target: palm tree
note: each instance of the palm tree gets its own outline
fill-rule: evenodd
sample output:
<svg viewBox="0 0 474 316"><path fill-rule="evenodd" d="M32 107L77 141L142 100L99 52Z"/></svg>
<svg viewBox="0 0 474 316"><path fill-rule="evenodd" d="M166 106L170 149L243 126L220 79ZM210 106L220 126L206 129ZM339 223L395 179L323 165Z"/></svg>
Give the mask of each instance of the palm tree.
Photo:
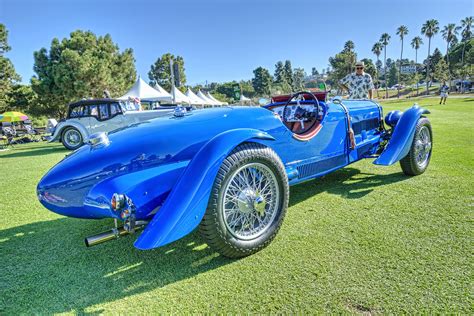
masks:
<svg viewBox="0 0 474 316"><path fill-rule="evenodd" d="M372 52L376 55L377 59L377 65L379 62L379 57L382 51L383 46L380 42L376 42L373 46L372 48ZM376 65L376 81L378 84L378 68ZM379 96L379 92L377 87L377 99Z"/></svg>
<svg viewBox="0 0 474 316"><path fill-rule="evenodd" d="M397 78L398 88L398 97L397 95L398 99L400 95L400 76L402 63L403 49L404 40L404 36L408 34L408 30L407 26L403 25L401 25L401 26L397 28L397 30L396 34L399 35L401 42L401 52L399 65L398 80Z"/></svg>
<svg viewBox="0 0 474 316"><path fill-rule="evenodd" d="M448 69L448 73L450 84L451 87L451 77L449 67L449 46L450 44L456 37L460 28L453 23L449 23L448 25L444 26L444 27L441 32L443 39L445 39L447 43L446 52L446 58Z"/></svg>
<svg viewBox="0 0 474 316"><path fill-rule="evenodd" d="M426 85L426 92L428 96L429 94L429 84L430 78L429 74L430 70L430 55L431 39L434 35L438 33L439 29L439 23L436 19L431 19L426 21L423 25L421 30L421 34L425 35L429 39L428 46L427 70Z"/></svg>
<svg viewBox="0 0 474 316"><path fill-rule="evenodd" d="M390 36L388 33L383 33L381 36L380 41L384 48L384 76L386 95L386 100L388 97L387 76L386 54L386 46L387 46L389 42L391 37Z"/></svg>
<svg viewBox="0 0 474 316"><path fill-rule="evenodd" d="M349 53L350 60L349 61L349 72L352 72L353 62L354 64L353 57L353 51L355 47L354 42L350 40L348 40L344 45L344 51Z"/></svg>
<svg viewBox="0 0 474 316"><path fill-rule="evenodd" d="M466 42L470 40L472 36L472 32L471 27L472 29L473 20L474 20L472 16L468 17L464 18L466 19L461 20L461 24L462 30L461 32L463 45L461 63L461 64L464 69L464 57ZM464 76L462 76L461 85L461 91L464 92Z"/></svg>
<svg viewBox="0 0 474 316"><path fill-rule="evenodd" d="M416 86L417 88L417 96L418 94L418 87L417 68L417 52L420 47L423 43L423 41L421 37L417 36L412 39L411 44L412 48L416 49L415 50L415 78L417 78Z"/></svg>
<svg viewBox="0 0 474 316"><path fill-rule="evenodd" d="M472 36L472 32L471 28L474 21L473 17L471 16L472 17L467 17L461 21L462 32L461 32L463 44L462 57L462 64L464 64L464 57L465 47L466 41L470 40L470 39Z"/></svg>

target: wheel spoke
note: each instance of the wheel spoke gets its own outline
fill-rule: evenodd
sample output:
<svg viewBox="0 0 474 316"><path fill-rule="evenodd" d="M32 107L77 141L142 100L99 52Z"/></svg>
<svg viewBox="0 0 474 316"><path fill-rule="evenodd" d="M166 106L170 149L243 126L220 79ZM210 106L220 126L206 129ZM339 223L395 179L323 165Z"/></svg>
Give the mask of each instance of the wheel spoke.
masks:
<svg viewBox="0 0 474 316"><path fill-rule="evenodd" d="M280 191L276 177L268 167L261 163L250 163L241 167L232 174L225 188L224 194L223 209L225 223L231 234L241 239L252 239L262 234L271 224L278 211L278 204Z"/></svg>

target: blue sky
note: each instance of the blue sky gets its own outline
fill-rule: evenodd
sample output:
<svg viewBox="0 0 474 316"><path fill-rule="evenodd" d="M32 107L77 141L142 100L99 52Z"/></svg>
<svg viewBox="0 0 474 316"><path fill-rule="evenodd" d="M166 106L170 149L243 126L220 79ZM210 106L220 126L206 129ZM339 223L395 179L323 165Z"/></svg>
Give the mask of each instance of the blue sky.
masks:
<svg viewBox="0 0 474 316"><path fill-rule="evenodd" d="M146 78L151 64L164 53L170 52L184 57L188 84L246 79L252 78L252 70L263 65L273 73L275 63L279 60L291 59L294 67L302 67L309 73L314 66L320 70L328 67L328 58L341 50L345 41L350 39L354 41L359 58L369 57L375 59L370 50L382 33L387 32L393 37L387 51L387 57L397 58L400 53L400 41L395 32L399 25L407 25L409 29L408 41L420 34L421 25L428 19L438 19L441 27L449 23L459 23L462 18L473 14L473 0L389 1L361 0L357 1L251 0L205 0L201 1L119 0L0 0L0 22L5 24L9 31L9 40L12 50L7 54L25 83L33 76L33 52L43 47L49 48L53 37L63 38L76 29L90 30L99 35L110 34L121 50L129 47L133 48L138 74ZM433 46L445 51L445 45L439 33L433 40ZM414 60L414 52L407 44L405 56ZM427 54L427 40L419 52L423 58Z"/></svg>

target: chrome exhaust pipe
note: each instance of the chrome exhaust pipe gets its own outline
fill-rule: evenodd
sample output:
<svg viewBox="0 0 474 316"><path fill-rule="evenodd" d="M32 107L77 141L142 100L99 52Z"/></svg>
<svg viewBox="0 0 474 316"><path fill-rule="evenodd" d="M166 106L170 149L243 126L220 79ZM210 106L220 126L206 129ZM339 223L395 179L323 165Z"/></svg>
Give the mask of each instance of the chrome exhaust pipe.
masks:
<svg viewBox="0 0 474 316"><path fill-rule="evenodd" d="M91 236L85 238L85 243L86 247L90 247L109 241L119 238L119 237L131 234L144 228L145 225L137 225L136 227L135 225L133 232L128 230L124 227L118 227L108 231L104 232Z"/></svg>

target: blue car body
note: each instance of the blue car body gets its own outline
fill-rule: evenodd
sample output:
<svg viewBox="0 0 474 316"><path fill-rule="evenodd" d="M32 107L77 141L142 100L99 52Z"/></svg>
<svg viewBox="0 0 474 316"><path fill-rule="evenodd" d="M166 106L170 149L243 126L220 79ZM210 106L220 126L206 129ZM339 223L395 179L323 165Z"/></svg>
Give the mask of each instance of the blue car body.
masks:
<svg viewBox="0 0 474 316"><path fill-rule="evenodd" d="M215 177L223 160L240 144L247 142L259 143L272 149L279 157L285 168L290 185L322 176L363 158L376 157L375 163L382 165L391 165L406 156L411 145L417 120L427 111L415 105L404 113L390 134L383 126L383 116L381 106L370 100L358 101L345 100L343 106L338 102L319 102L321 110L320 125L317 133L309 139L301 140L287 127L273 110L285 104L273 103L263 107L247 107L231 106L193 111L181 116L168 115L112 132L108 136L110 143L100 146L85 145L67 156L47 173L38 184L37 193L42 204L51 211L67 216L83 218L119 218L110 205L114 193L125 194L132 199L136 209L136 219L150 221L135 243L138 249L149 249L165 245L186 235L196 228L204 216ZM355 148L351 148L348 136L348 122L344 107L349 111L351 127L355 137Z"/></svg>

